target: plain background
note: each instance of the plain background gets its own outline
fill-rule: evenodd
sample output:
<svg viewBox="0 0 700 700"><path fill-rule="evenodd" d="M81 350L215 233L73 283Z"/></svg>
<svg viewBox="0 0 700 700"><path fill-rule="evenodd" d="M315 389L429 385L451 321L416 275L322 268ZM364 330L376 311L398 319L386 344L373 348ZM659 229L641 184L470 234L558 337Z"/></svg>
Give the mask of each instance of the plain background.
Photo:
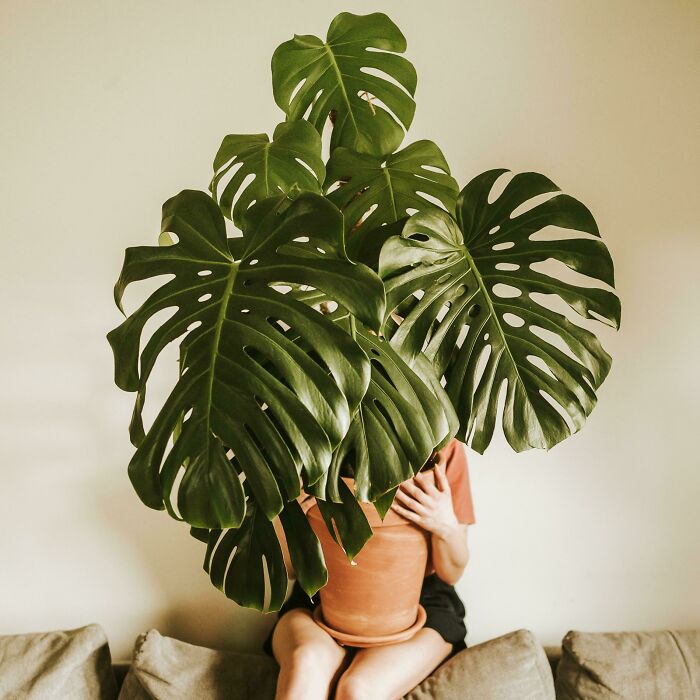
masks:
<svg viewBox="0 0 700 700"><path fill-rule="evenodd" d="M585 429L549 453L512 454L500 436L484 456L469 456L478 524L471 528L472 561L458 589L467 604L470 645L520 627L530 628L547 644L557 643L568 629L608 630L700 627L699 291L700 227L700 3L689 0L473 0L417 2L253 1L0 1L0 293L2 317L0 343L0 634L102 623L118 659L128 657L136 634L151 627L196 643L243 649L257 649L273 618L239 609L211 586L201 568L203 546L189 537L185 527L140 504L125 475L131 449L126 432L133 398L112 385L112 356L104 335L121 320L110 295L127 245L156 244L162 201L184 188L207 188L215 151L226 133L271 132L282 116L272 100L269 63L273 48L296 32L323 35L338 11L387 11L404 31L419 77L417 115L408 139L431 138L442 147L460 184L490 167L541 171L592 209L614 258L623 311L622 331L602 335L615 364ZM163 396L175 373L174 352L164 361L149 397Z"/></svg>

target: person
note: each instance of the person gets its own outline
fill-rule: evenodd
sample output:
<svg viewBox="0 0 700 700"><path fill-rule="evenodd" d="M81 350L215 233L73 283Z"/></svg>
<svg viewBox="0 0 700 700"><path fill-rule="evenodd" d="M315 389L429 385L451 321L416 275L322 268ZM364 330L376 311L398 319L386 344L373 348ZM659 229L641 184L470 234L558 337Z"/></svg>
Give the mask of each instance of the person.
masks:
<svg viewBox="0 0 700 700"><path fill-rule="evenodd" d="M466 457L461 443L453 439L439 454L435 469L417 475L400 486L392 508L398 513L430 533L430 554L420 598L428 616L424 627L408 640L378 647L356 648L341 645L313 621L312 613L319 600L318 592L311 600L295 580L291 594L280 610L278 619L263 646L264 650L276 659L280 667L275 700L326 700L335 689L335 700L394 700L408 693L448 657L466 647L465 608L454 588L469 560L467 528L475 522Z"/></svg>

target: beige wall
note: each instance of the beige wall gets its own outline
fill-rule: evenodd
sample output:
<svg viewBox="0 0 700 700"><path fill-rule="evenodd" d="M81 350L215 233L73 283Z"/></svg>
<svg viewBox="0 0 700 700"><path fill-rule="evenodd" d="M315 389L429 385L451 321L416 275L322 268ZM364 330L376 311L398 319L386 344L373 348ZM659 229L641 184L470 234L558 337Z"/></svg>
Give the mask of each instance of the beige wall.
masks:
<svg viewBox="0 0 700 700"><path fill-rule="evenodd" d="M128 656L135 634L151 626L199 643L255 648L271 621L232 605L209 584L200 567L203 548L165 515L145 509L132 492L125 470L131 451L126 432L132 398L113 387L110 350L103 335L120 320L110 296L125 246L156 242L161 202L184 187L206 188L215 149L226 133L270 131L281 117L271 98L269 60L275 46L296 32L323 34L330 18L343 8L365 13L378 7L368 2L298 1L137 2L1 0L0 5L0 301L3 310L0 331L0 633L103 623L117 657ZM546 643L555 643L570 628L601 630L700 626L700 570L699 347L700 3L689 0L431 1L382 3L403 30L419 74L418 111L410 138L432 138L443 148L460 183L492 166L542 171L592 208L614 257L623 305L623 331L605 338L616 361L593 416L579 435L548 453L513 455L499 439L486 456L471 459L478 524L471 530L473 561L458 588L467 603L471 644L518 627L529 627ZM174 368L172 355L157 378L163 391Z"/></svg>

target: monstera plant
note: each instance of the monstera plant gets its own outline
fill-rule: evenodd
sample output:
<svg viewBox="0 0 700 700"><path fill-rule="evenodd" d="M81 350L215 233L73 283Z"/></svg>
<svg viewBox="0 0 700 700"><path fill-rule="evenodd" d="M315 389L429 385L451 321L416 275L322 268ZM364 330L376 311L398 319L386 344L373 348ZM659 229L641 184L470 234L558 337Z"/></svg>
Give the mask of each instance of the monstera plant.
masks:
<svg viewBox="0 0 700 700"><path fill-rule="evenodd" d="M494 169L477 176L460 191L439 146L425 139L400 147L415 113L416 70L403 55L406 39L386 14L340 14L332 21L326 39L300 34L278 47L272 58L273 94L285 117L272 134L226 135L216 156L210 191L184 190L164 204L159 244L128 249L114 295L119 308L125 288L134 281L164 276L165 281L110 334L117 386L136 395L129 436L136 449L127 471L141 501L191 525L191 534L206 543L205 567L215 585L241 605L277 611L286 595L287 573L273 520L279 516L298 580L310 596L327 582L320 545L297 500L302 490L315 496L326 524L351 559L373 534L357 501L373 502L382 517L391 505L398 484L414 475L453 435L481 454L489 445L498 421L512 449L551 448L581 427L596 403L596 392L610 370L611 360L583 318L618 328L621 308L613 289L613 264L589 210L543 175ZM161 351L172 342L179 343L179 371L171 391L148 429L141 420L149 378ZM146 323L163 309L170 314L145 338ZM322 155L324 138L331 154L325 164ZM341 477L353 476L354 493Z"/></svg>

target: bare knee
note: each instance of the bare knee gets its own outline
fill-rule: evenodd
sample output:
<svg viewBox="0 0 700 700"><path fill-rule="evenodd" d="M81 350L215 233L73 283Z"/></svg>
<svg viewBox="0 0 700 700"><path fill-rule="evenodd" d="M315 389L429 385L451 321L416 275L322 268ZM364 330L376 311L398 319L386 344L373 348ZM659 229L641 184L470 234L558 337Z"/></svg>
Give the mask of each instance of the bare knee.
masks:
<svg viewBox="0 0 700 700"><path fill-rule="evenodd" d="M303 664L322 663L326 661L336 661L344 656L345 652L328 634L318 627L306 610L292 610L283 616L278 623L273 633L272 646L274 654L281 666L284 661L291 661L297 664Z"/></svg>
<svg viewBox="0 0 700 700"><path fill-rule="evenodd" d="M272 645L274 655L285 675L299 676L304 675L311 679L327 682L337 671L344 660L345 650L313 621L307 610L292 610L281 618L273 634Z"/></svg>
<svg viewBox="0 0 700 700"><path fill-rule="evenodd" d="M334 684L345 663L345 650L329 637L325 639L314 635L300 635L296 639L287 637L284 641L279 639L275 655L280 665L276 695L276 700L327 700Z"/></svg>
<svg viewBox="0 0 700 700"><path fill-rule="evenodd" d="M315 640L307 640L302 644L291 650L288 656L288 662L294 667L298 669L304 669L311 673L325 675L324 669L333 674L344 656L342 649L333 647L326 643L321 643Z"/></svg>
<svg viewBox="0 0 700 700"><path fill-rule="evenodd" d="M364 673L349 669L339 679L336 689L335 700L383 700L384 697L381 690L376 683L371 682Z"/></svg>

